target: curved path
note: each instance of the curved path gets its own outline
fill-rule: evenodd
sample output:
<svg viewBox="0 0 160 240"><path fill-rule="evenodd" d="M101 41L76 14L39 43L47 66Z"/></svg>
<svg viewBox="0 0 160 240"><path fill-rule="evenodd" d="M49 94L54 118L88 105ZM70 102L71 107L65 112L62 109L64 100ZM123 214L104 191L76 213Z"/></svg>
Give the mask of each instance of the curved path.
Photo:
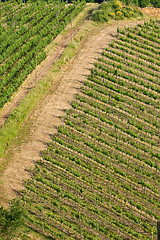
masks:
<svg viewBox="0 0 160 240"><path fill-rule="evenodd" d="M12 145L12 152L14 152L11 156L10 163L2 175L0 179L1 184L0 191L0 198L4 205L8 199L9 200L17 195L14 193L23 189L23 179L30 177L30 173L26 170L34 167L34 161L40 159L40 151L46 148L45 142L50 141L50 135L56 133L56 127L62 123L62 116L64 116L65 112L64 110L71 108L71 103L74 99L74 94L78 92L81 86L83 81L86 79L86 75L90 73L90 70L93 66L93 64L101 53L103 48L113 39L113 35L116 34L117 28L118 26L122 27L127 26L134 26L138 23L144 21L135 21L121 21L117 22L112 25L104 26L99 29L95 31L95 34L89 33L83 45L74 59L70 62L68 67L56 81L53 87L45 97L41 101L37 108L33 111L31 116L28 120L26 124L28 124L30 130L28 140L24 138L24 142L17 148Z"/></svg>

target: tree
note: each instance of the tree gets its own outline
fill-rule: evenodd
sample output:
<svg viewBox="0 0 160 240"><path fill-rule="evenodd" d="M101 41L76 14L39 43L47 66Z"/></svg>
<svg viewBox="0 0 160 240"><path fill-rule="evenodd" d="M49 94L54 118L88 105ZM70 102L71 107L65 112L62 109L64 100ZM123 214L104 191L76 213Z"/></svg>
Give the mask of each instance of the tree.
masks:
<svg viewBox="0 0 160 240"><path fill-rule="evenodd" d="M143 8L144 7L148 6L150 2L150 0L139 0L139 6Z"/></svg>
<svg viewBox="0 0 160 240"><path fill-rule="evenodd" d="M153 4L154 7L160 8L160 1L158 0L150 0L151 4Z"/></svg>
<svg viewBox="0 0 160 240"><path fill-rule="evenodd" d="M24 220L24 210L19 201L17 200L13 200L11 206L9 210L7 210L2 207L0 209L0 240L2 236L2 239L11 239L11 238L15 233L18 227L19 227L23 224Z"/></svg>
<svg viewBox="0 0 160 240"><path fill-rule="evenodd" d="M127 6L132 5L138 6L138 0L125 0L125 3Z"/></svg>

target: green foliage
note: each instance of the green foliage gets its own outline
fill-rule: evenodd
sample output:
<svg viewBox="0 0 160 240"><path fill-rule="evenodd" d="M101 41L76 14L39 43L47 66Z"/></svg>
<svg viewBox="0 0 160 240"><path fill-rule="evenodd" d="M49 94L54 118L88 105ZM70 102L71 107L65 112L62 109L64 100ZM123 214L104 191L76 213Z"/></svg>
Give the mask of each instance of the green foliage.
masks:
<svg viewBox="0 0 160 240"><path fill-rule="evenodd" d="M9 210L6 209L2 207L0 209L0 237L2 237L4 239L10 239L15 235L17 228L23 225L24 221L24 210L21 204L18 200L16 200L16 199L12 201L11 205Z"/></svg>
<svg viewBox="0 0 160 240"><path fill-rule="evenodd" d="M132 5L138 6L138 0L125 0L124 3L125 5L130 6L134 6Z"/></svg>
<svg viewBox="0 0 160 240"><path fill-rule="evenodd" d="M1 44L0 51L0 74L1 78L0 87L0 108L2 108L6 102L8 102L15 91L17 91L20 86L26 78L36 67L39 64L46 58L46 53L44 50L47 45L59 34L63 31L66 26L82 9L85 3L84 1L76 1L72 4L67 5L63 2L55 2L55 1L47 3L41 0L40 1L30 2L27 4L22 4L18 5L15 0L11 3L3 3L7 5L2 12L2 17L0 21L1 26L5 25L5 27L1 27L1 33L0 40ZM13 10L15 7L15 13Z"/></svg>
<svg viewBox="0 0 160 240"><path fill-rule="evenodd" d="M108 22L109 19L107 15L103 13L105 12L102 11L100 10L96 12L92 15L92 20L97 21L95 22L105 23L103 22Z"/></svg>
<svg viewBox="0 0 160 240"><path fill-rule="evenodd" d="M149 23L132 28L118 29L119 34L111 45L106 48L99 59L73 104L64 122L63 127L59 127L58 133L52 136L51 142L47 144L47 148L43 155L43 160L36 163L33 179L27 181L26 202L26 215L27 223L35 230L46 237L54 239L75 239L75 237L86 239L95 239L102 238L119 240L128 233L130 239L151 239L153 227L155 223L154 218L158 219L157 213L159 209L159 163L160 155L158 149L159 137L158 120L156 124L155 113L159 111L158 100L159 86L156 81L159 76L159 53L160 49L158 35L160 21ZM10 232L7 223L8 219L16 220L20 216L16 207L12 214L4 209L1 209L1 229L3 234L2 239L7 236L3 235ZM102 12L105 8L105 2L98 10ZM114 11L118 10L123 11L115 6ZM126 12L133 9L126 7ZM11 215L17 217L7 217ZM16 224L12 224L14 229Z"/></svg>
<svg viewBox="0 0 160 240"><path fill-rule="evenodd" d="M122 9L122 5L120 1L116 0L118 1L113 1L113 4L112 5L115 10L116 11L120 11Z"/></svg>
<svg viewBox="0 0 160 240"><path fill-rule="evenodd" d="M154 7L159 8L160 8L160 1L158 0L150 0L150 3L153 4Z"/></svg>
<svg viewBox="0 0 160 240"><path fill-rule="evenodd" d="M148 6L150 2L150 0L138 0L138 2L139 6L143 8L144 7Z"/></svg>
<svg viewBox="0 0 160 240"><path fill-rule="evenodd" d="M127 233L130 239L145 239L152 239L152 230L155 223L154 219L146 222L149 214L151 219L158 218L157 213L159 209L159 187L160 181L158 164L160 157L158 148L159 138L158 120L156 126L155 112L159 111L159 106L155 100L159 100L157 79L159 71L159 56L156 51L160 52L159 40L156 35L159 30L160 21L152 21L132 28L118 29L119 34L103 52L102 56L97 60L81 91L76 98L64 121L63 127L59 127L58 134L53 136L43 157L43 161L37 162L37 171L33 181L29 181L27 197L33 203L27 206L28 218L34 228L44 226L46 237L51 235L56 239L62 238L62 227L63 229L63 240L76 235L85 239L97 239L105 234L106 239L114 239L121 240L120 236ZM105 3L100 6L99 11L104 9ZM44 204L42 212L39 204ZM157 236L155 230L153 236Z"/></svg>
<svg viewBox="0 0 160 240"><path fill-rule="evenodd" d="M126 18L137 17L141 16L142 14L138 9L130 6L125 6L119 1L106 1L108 2L103 2L98 8L96 12L92 15L92 20L99 22L108 22L109 19L114 19L118 20ZM127 5L129 5L128 3Z"/></svg>

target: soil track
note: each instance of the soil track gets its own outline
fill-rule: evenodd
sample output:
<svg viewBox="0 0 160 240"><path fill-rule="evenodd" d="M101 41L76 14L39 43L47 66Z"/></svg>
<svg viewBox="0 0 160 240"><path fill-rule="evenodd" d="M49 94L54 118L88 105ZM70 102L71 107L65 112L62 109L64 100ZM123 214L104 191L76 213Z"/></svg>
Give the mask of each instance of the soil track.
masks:
<svg viewBox="0 0 160 240"><path fill-rule="evenodd" d="M60 57L64 51L67 45L71 39L76 34L79 29L73 27L71 31L69 31L59 42L59 35L57 38L55 42L57 43L58 41L58 45L54 48L49 51L47 55L48 55L44 62L39 65L28 77L24 83L21 87L17 94L13 97L11 102L7 103L3 110L0 113L0 129L8 117L10 113L21 101L28 93L47 73L53 65ZM71 32L72 30L72 34Z"/></svg>
<svg viewBox="0 0 160 240"><path fill-rule="evenodd" d="M142 13L152 17L160 17L160 8L146 7L147 8L143 8L141 9Z"/></svg>
<svg viewBox="0 0 160 240"><path fill-rule="evenodd" d="M71 107L71 103L74 99L74 94L78 92L83 82L93 66L94 63L101 53L103 48L113 39L114 34L116 34L118 26L122 27L127 26L134 26L143 20L139 21L120 21L108 26L104 26L97 31L96 34L91 33L87 36L86 40L75 58L70 63L67 69L62 74L48 94L43 98L37 108L33 111L31 116L28 120L28 124L30 124L29 141L24 141L17 149L12 146L14 153L11 157L10 163L2 175L0 179L3 184L0 188L0 196L1 202L5 205L6 201L16 196L14 190L19 191L23 189L23 179L31 176L26 169L34 168L34 161L40 159L40 151L46 148L45 142L50 141L50 135L55 133L58 125L63 124L61 116L64 116L66 110ZM39 77L43 76L47 73L48 65L52 65L57 57L51 55L47 57L49 63L44 66L44 70ZM63 42L61 51L67 42L67 39Z"/></svg>

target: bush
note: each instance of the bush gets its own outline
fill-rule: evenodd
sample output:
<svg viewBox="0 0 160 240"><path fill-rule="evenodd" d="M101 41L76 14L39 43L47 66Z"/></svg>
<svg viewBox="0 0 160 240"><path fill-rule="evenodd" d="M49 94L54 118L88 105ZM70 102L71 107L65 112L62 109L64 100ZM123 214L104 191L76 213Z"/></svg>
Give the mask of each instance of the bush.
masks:
<svg viewBox="0 0 160 240"><path fill-rule="evenodd" d="M138 6L138 0L126 0L124 1L127 6L132 5Z"/></svg>
<svg viewBox="0 0 160 240"><path fill-rule="evenodd" d="M119 1L114 1L113 4L113 6L116 10L117 11L121 10L122 8L121 2Z"/></svg>
<svg viewBox="0 0 160 240"><path fill-rule="evenodd" d="M123 16L121 15L123 15L121 11L117 11L116 14L116 16L121 17Z"/></svg>
<svg viewBox="0 0 160 240"><path fill-rule="evenodd" d="M109 16L110 17L114 19L115 19L115 14L116 13L112 12L108 14Z"/></svg>
<svg viewBox="0 0 160 240"><path fill-rule="evenodd" d="M24 212L23 208L18 200L13 200L11 205L10 210L7 210L2 207L0 209L0 239L12 239L12 236L14 236L16 229L22 225L24 221Z"/></svg>
<svg viewBox="0 0 160 240"><path fill-rule="evenodd" d="M138 2L140 7L143 7L141 8L148 6L150 2L150 0L139 0L139 2Z"/></svg>
<svg viewBox="0 0 160 240"><path fill-rule="evenodd" d="M150 0L150 3L153 4L154 7L159 8L160 8L160 1L158 0Z"/></svg>
<svg viewBox="0 0 160 240"><path fill-rule="evenodd" d="M111 8L111 3L109 2L103 2L99 7L100 11L101 10L107 11L109 9L107 8Z"/></svg>
<svg viewBox="0 0 160 240"><path fill-rule="evenodd" d="M122 3L119 1L111 1L113 0L105 2L104 2L98 7L96 12L92 15L92 20L103 23L104 22L108 22L109 19L115 19L117 20L124 19L124 17L128 18L135 17L139 17L143 15L141 11L137 9L130 6L122 6ZM129 0L128 3L131 2L137 5L138 5L138 0ZM140 0L142 1L144 0Z"/></svg>
<svg viewBox="0 0 160 240"><path fill-rule="evenodd" d="M105 12L102 11L100 10L96 12L92 15L92 20L94 20L94 21L103 23L104 22L108 22L108 20L109 20L107 15L103 13Z"/></svg>

